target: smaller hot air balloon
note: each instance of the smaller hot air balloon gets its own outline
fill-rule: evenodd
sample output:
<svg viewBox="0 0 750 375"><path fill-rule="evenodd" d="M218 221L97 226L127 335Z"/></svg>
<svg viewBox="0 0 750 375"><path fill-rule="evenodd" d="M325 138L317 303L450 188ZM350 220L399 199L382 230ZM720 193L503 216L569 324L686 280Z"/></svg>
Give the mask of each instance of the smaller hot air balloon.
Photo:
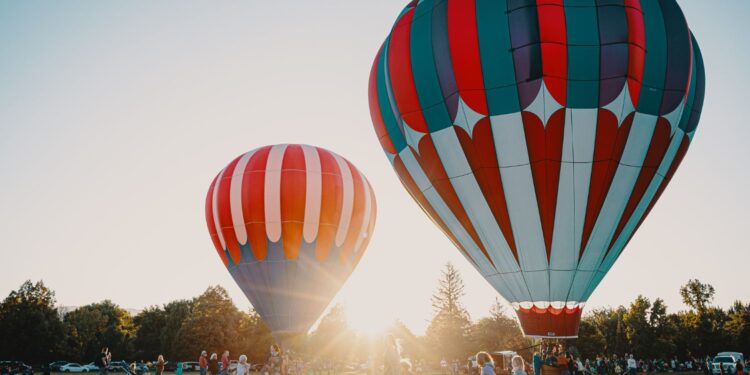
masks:
<svg viewBox="0 0 750 375"><path fill-rule="evenodd" d="M218 254L230 273L282 346L290 337L306 333L319 317L359 262L371 237L376 218L376 203L373 191L366 177L346 159L325 149L307 145L280 144L258 148L236 158L221 171L211 184L206 199L206 218L209 231Z"/></svg>

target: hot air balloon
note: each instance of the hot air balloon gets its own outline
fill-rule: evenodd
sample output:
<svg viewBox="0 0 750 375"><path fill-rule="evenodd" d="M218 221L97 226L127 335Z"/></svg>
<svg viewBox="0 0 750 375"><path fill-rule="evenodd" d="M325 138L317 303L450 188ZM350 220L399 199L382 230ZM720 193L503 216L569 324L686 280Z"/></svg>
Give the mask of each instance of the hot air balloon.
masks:
<svg viewBox="0 0 750 375"><path fill-rule="evenodd" d="M665 189L683 159L697 127L703 102L705 78L700 50L675 0L414 0L403 9L374 61L369 81L369 101L374 128L381 145L405 188L486 280L514 307L525 335L535 337L576 338L583 307Z"/></svg>
<svg viewBox="0 0 750 375"><path fill-rule="evenodd" d="M366 177L346 159L325 149L307 145L292 145L282 144L258 148L236 158L221 171L211 184L206 199L205 213L209 231L218 254L234 279L277 339L284 345L290 338L308 331L355 268L365 251L375 225L376 203L373 191Z"/></svg>

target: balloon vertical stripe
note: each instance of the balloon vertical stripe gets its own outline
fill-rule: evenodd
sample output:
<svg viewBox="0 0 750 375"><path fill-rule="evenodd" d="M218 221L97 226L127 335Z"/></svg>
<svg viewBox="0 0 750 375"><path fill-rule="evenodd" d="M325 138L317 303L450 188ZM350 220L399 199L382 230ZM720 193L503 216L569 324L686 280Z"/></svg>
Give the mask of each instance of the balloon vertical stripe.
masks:
<svg viewBox="0 0 750 375"><path fill-rule="evenodd" d="M237 241L241 245L245 245L247 242L247 230L245 226L246 224L244 217L242 205L242 184L247 165L254 153L254 151L250 151L242 156L236 166L232 174L230 190L230 204L232 220Z"/></svg>
<svg viewBox="0 0 750 375"><path fill-rule="evenodd" d="M317 235L320 224L320 219L322 192L322 173L320 159L316 148L306 145L301 145L304 155L304 162L306 170L305 193L305 201L303 235L304 240L309 243L313 242Z"/></svg>
<svg viewBox="0 0 750 375"><path fill-rule="evenodd" d="M314 196L307 198L306 193L307 176L308 172L303 150L299 145L288 145L284 153L279 182L279 199L281 230L281 238L284 254L287 259L296 259L302 242L308 201L317 200Z"/></svg>
<svg viewBox="0 0 750 375"><path fill-rule="evenodd" d="M283 160L287 145L275 145L270 151L267 163L264 184L264 195L266 234L270 242L278 242L281 236L282 231L281 212L281 202L280 191Z"/></svg>
<svg viewBox="0 0 750 375"><path fill-rule="evenodd" d="M268 252L268 243L266 235L265 210L265 185L266 169L270 152L273 146L268 146L256 150L253 156L247 166L243 181L243 189L242 202L254 202L251 204L243 204L244 217L248 218L246 226L248 234L248 240L255 259L262 260L266 259Z"/></svg>

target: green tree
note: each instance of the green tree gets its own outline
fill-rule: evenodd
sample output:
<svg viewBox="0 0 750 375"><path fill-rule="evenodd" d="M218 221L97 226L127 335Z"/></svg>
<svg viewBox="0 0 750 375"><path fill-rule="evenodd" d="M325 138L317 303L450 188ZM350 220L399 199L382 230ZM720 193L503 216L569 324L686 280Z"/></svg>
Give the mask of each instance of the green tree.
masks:
<svg viewBox="0 0 750 375"><path fill-rule="evenodd" d="M470 316L459 300L464 294L464 285L461 275L452 264L448 263L442 271L437 290L432 297L432 303L435 314L427 329L426 336L436 350L430 352L434 357L429 359L435 361L443 357L448 358L464 358L471 351L468 340L468 336L470 325Z"/></svg>
<svg viewBox="0 0 750 375"><path fill-rule="evenodd" d="M496 297L490 311L490 316L481 319L472 325L470 331L470 341L472 345L472 352L476 352L482 350L488 351L503 350L519 350L530 346L530 341L522 336L523 334L517 322L505 313L505 308ZM531 354L526 352L522 354Z"/></svg>
<svg viewBox="0 0 750 375"><path fill-rule="evenodd" d="M54 358L58 350L63 331L61 321L55 306L55 294L40 281L35 283L26 280L17 291L12 291L0 304L0 352L4 358L23 360L30 363L45 363Z"/></svg>
<svg viewBox="0 0 750 375"><path fill-rule="evenodd" d="M607 348L607 341L596 321L590 313L582 319L579 328L579 335L577 339L571 341L571 345L577 348L582 358L588 358L593 359L598 354L602 352L602 348Z"/></svg>
<svg viewBox="0 0 750 375"><path fill-rule="evenodd" d="M133 345L136 350L136 357L142 359L151 359L155 358L162 353L164 346L162 339L162 334L167 321L165 311L158 307L150 307L145 309L133 318L136 331L135 337L133 341Z"/></svg>
<svg viewBox="0 0 750 375"><path fill-rule="evenodd" d="M579 331L579 338L570 344L578 348L582 356L586 358L593 358L599 354L613 354L629 352L629 348L624 320L627 310L622 305L616 309L606 308L594 309L583 317Z"/></svg>
<svg viewBox="0 0 750 375"><path fill-rule="evenodd" d="M63 320L66 334L67 357L83 362L93 361L95 357L100 351L102 347L108 347L113 354L113 359L127 359L134 355L131 344L136 332L130 313L108 300L81 307L65 315Z"/></svg>
<svg viewBox="0 0 750 375"><path fill-rule="evenodd" d="M730 338L732 345L740 351L746 353L750 352L750 305L745 305L739 301L735 301L731 308L728 311L724 329Z"/></svg>
<svg viewBox="0 0 750 375"><path fill-rule="evenodd" d="M640 358L646 358L650 357L652 353L651 346L654 340L653 334L649 320L648 313L652 306L650 302L645 296L639 295L636 299L630 306L623 318L623 322L626 328L626 335L631 352Z"/></svg>
<svg viewBox="0 0 750 375"><path fill-rule="evenodd" d="M703 284L697 279L691 279L685 285L680 288L680 294L682 297L684 303L689 306L700 314L704 313L714 299L715 290L713 286L709 284Z"/></svg>
<svg viewBox="0 0 750 375"><path fill-rule="evenodd" d="M180 342L179 348L174 355L178 358L184 359L196 357L203 350L218 352L228 349L235 352L232 347L236 345L239 337L238 330L242 315L230 298L226 290L219 286L211 286L205 292L194 300L192 308L178 331L176 339Z"/></svg>
<svg viewBox="0 0 750 375"><path fill-rule="evenodd" d="M251 309L247 314L242 314L239 327L240 338L238 351L248 356L248 361L252 363L260 363L265 361L269 348L274 342L270 330L263 321L259 314L255 310Z"/></svg>
<svg viewBox="0 0 750 375"><path fill-rule="evenodd" d="M651 325L653 341L651 344L651 350L650 357L655 358L668 356L669 357L674 356L676 347L674 343L675 338L676 328L672 323L667 312L667 307L662 299L658 298L653 302L649 315L649 325Z"/></svg>
<svg viewBox="0 0 750 375"><path fill-rule="evenodd" d="M679 289L684 303L690 307L691 311L682 315L682 327L690 332L692 337L688 338L687 344L685 348L687 355L700 356L722 350L723 346L729 339L724 327L727 317L725 311L710 305L714 298L715 290L712 285L702 283L696 279L692 279Z"/></svg>
<svg viewBox="0 0 750 375"><path fill-rule="evenodd" d="M185 357L180 356L182 343L179 338L179 333L184 323L191 314L194 302L193 300L178 300L167 303L163 308L165 320L165 324L161 330L161 334L160 341L162 344L161 354L174 360L196 360L198 353L194 353Z"/></svg>

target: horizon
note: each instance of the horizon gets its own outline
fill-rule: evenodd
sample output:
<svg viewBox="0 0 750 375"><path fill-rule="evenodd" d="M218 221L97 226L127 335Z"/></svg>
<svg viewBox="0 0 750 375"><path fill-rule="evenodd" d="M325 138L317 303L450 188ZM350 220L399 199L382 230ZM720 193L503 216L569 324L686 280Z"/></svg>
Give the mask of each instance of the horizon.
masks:
<svg viewBox="0 0 750 375"><path fill-rule="evenodd" d="M43 280L56 294L58 305L81 306L109 299L123 308L137 309L198 296L211 284L225 287L238 309L245 311L251 306L216 254L204 218L204 199L213 178L234 157L264 144L305 143L330 149L351 161L371 181L379 207L373 238L359 265L325 311L341 302L354 329L379 332L397 318L416 334L423 334L432 315L430 299L443 265L450 262L459 269L466 285L465 305L474 320L485 316L498 293L484 280L404 190L378 144L368 109L367 86L372 59L406 1L394 0L356 3L327 0L303 4L227 1L217 5L195 1L62 3L49 1L3 3L0 7L0 42L6 56L0 64L0 188L0 246L5 267L0 277L0 297L27 281ZM629 304L637 295L663 299L672 313L686 309L677 290L692 278L716 287L715 306L729 307L735 300L750 301L750 291L742 265L750 264L744 232L750 225L750 203L745 192L750 173L744 162L750 155L750 131L741 117L750 80L743 72L750 53L738 37L750 12L750 2L679 0L683 12L702 49L706 67L707 87L702 119L694 141L674 179L623 254L589 300L584 311ZM501 298L510 316L513 308Z"/></svg>

